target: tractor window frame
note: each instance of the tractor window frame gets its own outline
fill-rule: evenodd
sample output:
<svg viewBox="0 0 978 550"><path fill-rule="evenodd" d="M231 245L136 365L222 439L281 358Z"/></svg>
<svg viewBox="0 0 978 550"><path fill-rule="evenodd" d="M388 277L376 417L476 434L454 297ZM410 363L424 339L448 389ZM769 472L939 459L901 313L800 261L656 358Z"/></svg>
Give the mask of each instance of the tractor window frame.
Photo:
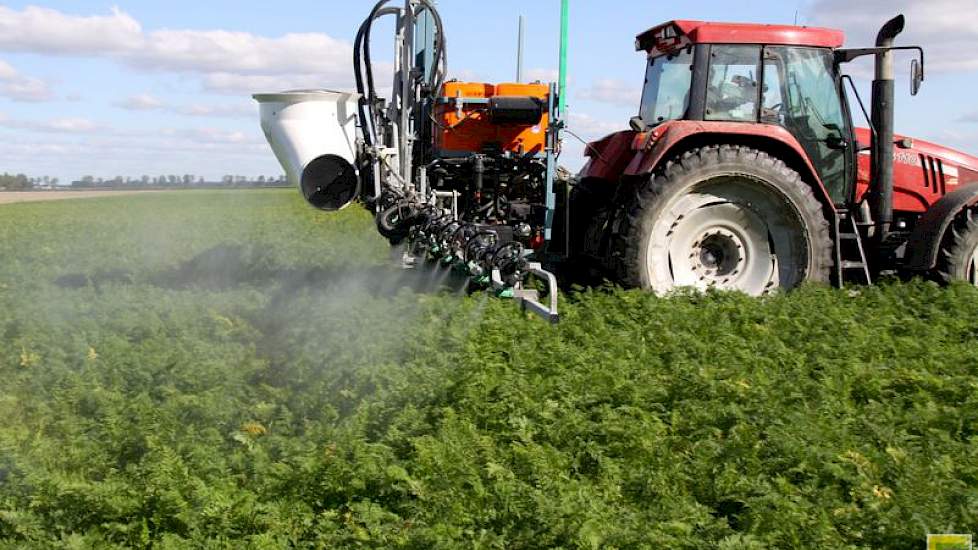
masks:
<svg viewBox="0 0 978 550"><path fill-rule="evenodd" d="M856 183L860 148L856 133L856 121L853 117L853 112L849 93L844 79L845 75L840 64L835 62L834 68L835 76L841 98L843 113L848 129L846 137L850 145L847 160L846 174L847 188L845 192L845 202L836 204L838 206L855 203L857 187Z"/></svg>

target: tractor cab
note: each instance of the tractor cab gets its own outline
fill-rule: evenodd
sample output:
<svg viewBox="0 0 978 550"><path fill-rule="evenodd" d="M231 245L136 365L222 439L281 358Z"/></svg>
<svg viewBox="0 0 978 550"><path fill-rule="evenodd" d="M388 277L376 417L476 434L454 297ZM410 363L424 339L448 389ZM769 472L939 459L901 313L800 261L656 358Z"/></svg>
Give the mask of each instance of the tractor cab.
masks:
<svg viewBox="0 0 978 550"><path fill-rule="evenodd" d="M828 192L836 203L844 203L851 193L854 169L853 131L834 53L843 43L843 34L836 30L779 26L675 21L650 29L638 37L637 48L648 52L649 57L639 116L632 120L633 129L642 131L672 120L706 121L739 124L770 124L785 128L804 149Z"/></svg>

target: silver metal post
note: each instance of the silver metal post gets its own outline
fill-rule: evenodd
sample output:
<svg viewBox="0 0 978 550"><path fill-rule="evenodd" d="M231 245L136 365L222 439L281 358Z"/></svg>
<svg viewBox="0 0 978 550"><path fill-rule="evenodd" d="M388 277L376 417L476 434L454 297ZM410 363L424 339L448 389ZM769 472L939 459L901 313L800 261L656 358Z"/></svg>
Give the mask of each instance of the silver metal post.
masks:
<svg viewBox="0 0 978 550"><path fill-rule="evenodd" d="M524 54L525 50L525 20L524 16L520 15L518 25L518 39L517 62L517 70L516 83L523 83Z"/></svg>
<svg viewBox="0 0 978 550"><path fill-rule="evenodd" d="M399 122L400 130L399 148L401 177L408 182L413 181L412 150L412 144L414 128L412 124L414 105L413 69L414 63L415 4L414 0L405 0L405 11L402 20L402 29L401 64L402 68L401 77L400 118Z"/></svg>

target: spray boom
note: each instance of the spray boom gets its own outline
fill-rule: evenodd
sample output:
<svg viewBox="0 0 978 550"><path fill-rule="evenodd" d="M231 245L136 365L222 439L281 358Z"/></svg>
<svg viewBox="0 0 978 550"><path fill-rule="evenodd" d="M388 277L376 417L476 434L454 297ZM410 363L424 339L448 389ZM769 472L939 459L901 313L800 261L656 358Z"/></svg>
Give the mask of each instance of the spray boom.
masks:
<svg viewBox="0 0 978 550"><path fill-rule="evenodd" d="M389 0L377 2L357 33L354 48L355 93L311 91L255 95L262 108L262 126L273 149L292 182L312 205L325 210L337 210L358 199L375 213L378 231L394 245L403 246L405 268L429 264L448 266L467 279L469 288L491 290L501 296L516 298L527 309L557 321L557 279L542 267L544 263L561 259L568 253L550 242L558 208L556 187L568 185L557 177L561 125L559 121L565 107L567 59L568 0L562 2L559 84L485 84L447 81L447 52L444 24L432 0L407 0L396 6ZM396 22L392 98L381 98L376 85L371 46L375 21L392 15Z"/></svg>

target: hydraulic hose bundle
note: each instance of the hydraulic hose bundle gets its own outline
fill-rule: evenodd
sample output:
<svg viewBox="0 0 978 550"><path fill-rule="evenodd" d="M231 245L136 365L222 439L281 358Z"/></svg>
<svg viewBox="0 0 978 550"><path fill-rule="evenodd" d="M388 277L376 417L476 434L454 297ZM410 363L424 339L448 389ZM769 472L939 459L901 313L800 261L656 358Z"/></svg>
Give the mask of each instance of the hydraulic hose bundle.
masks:
<svg viewBox="0 0 978 550"><path fill-rule="evenodd" d="M376 130L384 126L378 122L387 116L376 90L371 53L371 34L374 23L385 16L392 15L399 17L403 15L405 9L394 7L386 7L392 0L381 0L375 6L358 31L354 46L354 69L357 91L360 96L359 112L363 127L364 143L369 147L381 142ZM444 28L441 16L429 0L417 0L423 6L422 10L430 13L435 23L437 33L433 67L428 80L422 83L428 93L439 90L444 83L447 72L447 54Z"/></svg>

